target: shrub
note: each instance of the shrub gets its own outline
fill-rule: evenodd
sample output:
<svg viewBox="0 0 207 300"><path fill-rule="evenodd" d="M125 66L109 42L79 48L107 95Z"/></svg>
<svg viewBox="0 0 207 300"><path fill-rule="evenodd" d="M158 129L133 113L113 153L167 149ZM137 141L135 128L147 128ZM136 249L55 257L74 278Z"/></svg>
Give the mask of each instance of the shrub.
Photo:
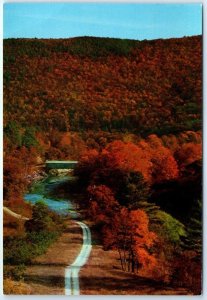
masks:
<svg viewBox="0 0 207 300"><path fill-rule="evenodd" d="M25 266L24 264L22 264L15 266L5 265L4 268L3 272L4 274L4 278L13 278L15 280L22 280L24 276Z"/></svg>
<svg viewBox="0 0 207 300"><path fill-rule="evenodd" d="M42 232L35 232L29 233L24 237L8 237L4 239L4 264L18 265L21 264L29 264L33 258L39 255L43 254L50 245L58 236L58 232L48 232L44 231Z"/></svg>
<svg viewBox="0 0 207 300"><path fill-rule="evenodd" d="M4 264L15 265L25 264L29 264L33 258L39 255L43 254L53 241L57 238L60 233L64 228L64 225L60 217L59 217L54 213L50 212L45 204L41 202L39 202L34 205L33 210L32 219L25 222L26 231L26 235L22 236L14 237L4 237Z"/></svg>

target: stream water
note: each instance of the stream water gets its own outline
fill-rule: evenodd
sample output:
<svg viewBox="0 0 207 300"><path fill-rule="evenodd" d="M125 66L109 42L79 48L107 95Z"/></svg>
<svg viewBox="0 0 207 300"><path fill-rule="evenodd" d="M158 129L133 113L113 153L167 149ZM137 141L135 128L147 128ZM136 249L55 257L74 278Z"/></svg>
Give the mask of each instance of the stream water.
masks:
<svg viewBox="0 0 207 300"><path fill-rule="evenodd" d="M69 215L73 218L77 218L78 217L78 213L74 210L74 205L70 199L67 199L63 197L58 197L56 194L55 197L52 193L55 188L62 183L70 181L75 179L71 176L50 176L40 181L35 182L28 193L24 195L24 200L27 202L34 204L39 201L41 201L45 203L52 211L54 211L59 214L64 216Z"/></svg>

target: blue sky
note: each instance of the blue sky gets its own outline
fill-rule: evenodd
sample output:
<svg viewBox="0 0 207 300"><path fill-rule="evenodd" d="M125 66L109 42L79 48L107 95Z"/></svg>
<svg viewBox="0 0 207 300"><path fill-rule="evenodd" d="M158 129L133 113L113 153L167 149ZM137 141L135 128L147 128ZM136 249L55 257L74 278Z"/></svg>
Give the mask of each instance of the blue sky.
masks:
<svg viewBox="0 0 207 300"><path fill-rule="evenodd" d="M56 3L10 3L4 4L4 38L18 38L23 37L30 38L34 37L39 38L65 38L79 36L88 36L111 37L136 39L138 40L187 36L202 34L202 8L201 4L159 4L113 3Z"/></svg>

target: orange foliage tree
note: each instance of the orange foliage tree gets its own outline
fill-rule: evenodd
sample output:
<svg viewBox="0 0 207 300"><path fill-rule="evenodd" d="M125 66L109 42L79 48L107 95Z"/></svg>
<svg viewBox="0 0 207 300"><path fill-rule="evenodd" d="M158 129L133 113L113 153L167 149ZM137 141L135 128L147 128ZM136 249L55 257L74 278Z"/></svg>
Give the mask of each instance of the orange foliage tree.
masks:
<svg viewBox="0 0 207 300"><path fill-rule="evenodd" d="M121 208L119 212L114 217L111 227L105 226L103 231L104 235L104 241L105 247L109 247L114 246L118 250L122 267L123 270L127 271L136 272L140 267L145 268L154 268L156 264L156 259L154 255L149 252L156 240L156 235L149 230L149 220L147 214L142 210L130 210L126 208Z"/></svg>
<svg viewBox="0 0 207 300"><path fill-rule="evenodd" d="M91 180L96 181L101 176L102 180L107 173L108 182L110 182L110 172L112 175L114 170L121 170L127 172L133 171L141 173L146 181L150 184L158 183L159 182L176 178L178 175L178 168L177 163L169 149L164 147L158 137L154 136L150 139L145 141L143 140L136 145L130 142L126 143L118 140L108 144L99 154L96 150L89 151L81 158L76 172L78 176L83 177L89 182Z"/></svg>

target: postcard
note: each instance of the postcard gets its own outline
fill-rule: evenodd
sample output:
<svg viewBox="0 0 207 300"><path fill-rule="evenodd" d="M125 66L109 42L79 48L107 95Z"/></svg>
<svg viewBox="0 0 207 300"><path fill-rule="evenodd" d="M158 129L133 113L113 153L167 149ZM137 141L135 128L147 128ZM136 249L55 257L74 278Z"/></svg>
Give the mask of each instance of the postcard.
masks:
<svg viewBox="0 0 207 300"><path fill-rule="evenodd" d="M4 164L3 239L4 291L6 295L200 295L202 291L202 81L202 5L197 3L149 3L144 4L136 3L36 2L30 3L4 3L3 72Z"/></svg>

